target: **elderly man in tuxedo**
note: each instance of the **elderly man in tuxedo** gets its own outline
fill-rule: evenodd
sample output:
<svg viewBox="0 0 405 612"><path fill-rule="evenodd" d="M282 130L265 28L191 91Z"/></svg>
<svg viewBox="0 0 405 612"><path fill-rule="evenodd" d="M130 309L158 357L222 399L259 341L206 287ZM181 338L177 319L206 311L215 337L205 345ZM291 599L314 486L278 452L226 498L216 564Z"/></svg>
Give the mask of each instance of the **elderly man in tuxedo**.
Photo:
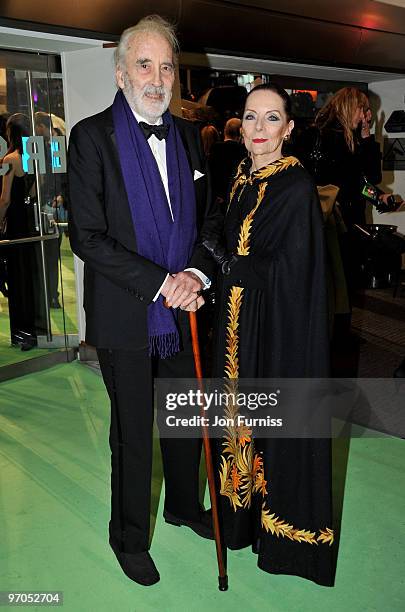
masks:
<svg viewBox="0 0 405 612"><path fill-rule="evenodd" d="M187 310L197 310L204 302L201 292L210 285L211 264L203 249L197 246L197 232L206 216L210 195L198 130L186 121L171 115L168 109L173 87L178 45L172 25L157 16L150 16L123 32L116 53L116 76L118 91L111 107L78 123L71 132L69 148L70 214L70 237L73 250L85 263L84 307L86 314L86 341L96 347L103 377L111 402L110 444L112 457L112 505L109 532L111 546L124 572L137 583L150 586L159 580L159 574L149 553L153 407L153 378L194 377L194 370ZM201 444L199 440L161 439L165 484L164 518L167 522L188 527L203 537L213 538L210 515L198 503L198 478Z"/></svg>

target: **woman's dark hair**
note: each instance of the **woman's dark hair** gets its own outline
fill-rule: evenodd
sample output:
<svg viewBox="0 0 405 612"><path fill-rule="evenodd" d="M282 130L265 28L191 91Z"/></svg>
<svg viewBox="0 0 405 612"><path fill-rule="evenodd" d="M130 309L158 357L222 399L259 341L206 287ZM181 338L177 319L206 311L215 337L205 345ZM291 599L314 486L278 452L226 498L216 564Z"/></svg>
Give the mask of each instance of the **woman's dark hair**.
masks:
<svg viewBox="0 0 405 612"><path fill-rule="evenodd" d="M7 136L9 146L8 153L12 152L16 150L21 154L23 153L22 137L27 137L31 135L31 129L29 117L22 113L15 113L8 118L6 126Z"/></svg>
<svg viewBox="0 0 405 612"><path fill-rule="evenodd" d="M201 138L203 143L204 155L208 156L214 143L218 142L220 138L218 130L212 125L208 125L203 127L201 131Z"/></svg>
<svg viewBox="0 0 405 612"><path fill-rule="evenodd" d="M288 122L292 119L292 110L291 99L288 93L281 87L277 83L273 82L267 83L258 85L251 90L248 95L245 102L245 106L250 95L255 92L260 90L264 90L271 91L275 93L282 99L283 103L283 107L287 117Z"/></svg>
<svg viewBox="0 0 405 612"><path fill-rule="evenodd" d="M6 136L6 127L7 121L10 116L10 113L6 112L0 115L0 136L4 138L5 140Z"/></svg>

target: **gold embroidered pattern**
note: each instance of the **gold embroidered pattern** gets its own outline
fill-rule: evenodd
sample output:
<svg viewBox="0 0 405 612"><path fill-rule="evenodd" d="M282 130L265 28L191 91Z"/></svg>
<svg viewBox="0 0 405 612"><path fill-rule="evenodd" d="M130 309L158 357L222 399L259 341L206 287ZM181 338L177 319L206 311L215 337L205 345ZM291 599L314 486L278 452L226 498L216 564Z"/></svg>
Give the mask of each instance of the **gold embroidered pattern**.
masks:
<svg viewBox="0 0 405 612"><path fill-rule="evenodd" d="M273 514L270 514L270 510L266 508L265 502L262 503L261 523L266 532L270 532L278 537L286 537L296 542L304 542L313 545L318 545L318 542L331 546L334 541L334 534L333 530L327 527L325 530L319 529L319 534L316 538L316 532L312 532L308 530L298 529Z"/></svg>
<svg viewBox="0 0 405 612"><path fill-rule="evenodd" d="M224 411L224 416L231 425L225 427L224 432L223 453L221 457L220 478L221 486L220 490L221 494L228 497L235 512L238 507L249 508L252 500L252 494L262 489L265 484L261 459L260 455L254 453L254 449L251 438L251 430L244 425L234 426L238 413L237 407L233 402L229 402ZM231 378L226 383L224 389L229 398L237 394L237 380Z"/></svg>
<svg viewBox="0 0 405 612"><path fill-rule="evenodd" d="M253 494L258 492L263 498L268 494L262 457L255 452L250 430L245 425L237 426L233 424L237 421L238 409L234 402L229 402L224 411L224 417L232 424L225 427L223 447L220 470L220 493L228 498L235 512L239 508L250 508ZM296 157L287 157L279 160L248 177L243 172L243 162L239 165L238 172L231 191L230 200L231 203L239 186L243 185L238 197L238 201L246 184L259 181L256 205L244 219L239 234L237 254L244 256L249 255L251 230L254 216L264 197L267 185L263 180L291 166L301 165ZM239 318L243 297L243 288L232 285L228 300L228 322L226 336L225 374L228 379L225 384L225 391L229 397L235 397L237 393L239 370ZM283 537L295 542L316 545L320 543L332 545L335 532L327 527L318 534L309 530L299 529L272 513L263 500L261 516L262 529L278 537Z"/></svg>
<svg viewBox="0 0 405 612"><path fill-rule="evenodd" d="M250 508L253 493L261 491L266 494L266 482L264 478L262 461L260 455L254 453L254 449L251 437L251 431L246 425L234 426L239 411L234 402L229 402L224 411L224 416L232 425L225 427L225 431L220 470L220 493L228 497L235 512L238 507ZM239 373L239 360L238 356L239 340L239 317L243 294L243 287L231 286L228 302L228 321L226 339L225 373L228 380L225 385L225 391L229 397L235 397L237 393L237 380ZM255 212L262 202L267 184L263 183L259 185L256 205L243 221L240 233L237 252L238 255L248 255L251 229Z"/></svg>
<svg viewBox="0 0 405 612"><path fill-rule="evenodd" d="M240 307L242 302L243 288L234 286L231 287L228 305L228 320L226 342L225 372L228 378L233 379L238 377L239 365L238 354L239 336L238 332Z"/></svg>
<svg viewBox="0 0 405 612"><path fill-rule="evenodd" d="M260 205L263 199L265 192L267 184L262 182L259 186L258 191L257 203L250 213L246 216L243 222L240 232L238 244L237 254L245 256L249 254L249 245L251 228L255 212Z"/></svg>
<svg viewBox="0 0 405 612"><path fill-rule="evenodd" d="M251 179L260 181L265 179L291 166L301 165L299 161L296 157L290 156L288 157L284 157L255 172L251 175Z"/></svg>
<svg viewBox="0 0 405 612"><path fill-rule="evenodd" d="M298 542L306 542L312 544L317 544L316 536L315 532L311 532L307 530L300 530L296 529L291 525L275 516L276 513L270 514L270 510L266 508L265 501L262 505L261 523L265 530L270 532L278 537L282 536Z"/></svg>
<svg viewBox="0 0 405 612"><path fill-rule="evenodd" d="M230 203L231 203L233 199L237 189L239 186L240 185L245 183L245 179L243 175L238 175L240 176L237 176L233 184L230 195Z"/></svg>
<svg viewBox="0 0 405 612"><path fill-rule="evenodd" d="M247 160L245 159L239 164L234 182L231 189L229 201L227 209L229 208L239 187L241 186L237 200L239 201L247 184L251 185L258 181L265 179L279 172L284 170L290 166L301 165L298 159L292 156L289 156L278 160L260 170L248 175L245 170Z"/></svg>

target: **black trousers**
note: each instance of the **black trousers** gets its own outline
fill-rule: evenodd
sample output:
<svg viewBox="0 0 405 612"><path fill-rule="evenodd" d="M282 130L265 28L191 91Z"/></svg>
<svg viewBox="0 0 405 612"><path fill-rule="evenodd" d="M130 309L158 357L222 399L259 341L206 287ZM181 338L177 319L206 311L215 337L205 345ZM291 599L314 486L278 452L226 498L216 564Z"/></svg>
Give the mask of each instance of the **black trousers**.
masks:
<svg viewBox="0 0 405 612"><path fill-rule="evenodd" d="M15 341L19 336L21 332L36 337L35 314L35 280L34 276L35 272L35 251L33 245L28 243L11 246L4 250L7 254L8 288L8 301L11 342Z"/></svg>
<svg viewBox="0 0 405 612"><path fill-rule="evenodd" d="M193 378L195 375L190 334L187 314L181 311L179 318L183 348L181 352L169 359L150 359L147 347L137 350L97 348L102 375L111 401L110 443L112 467L111 482L112 495L111 506L110 535L122 552L134 553L149 550L149 540L151 491L153 405L153 378ZM165 484L165 510L183 519L199 520L199 468L201 452L201 439L166 439L160 438Z"/></svg>

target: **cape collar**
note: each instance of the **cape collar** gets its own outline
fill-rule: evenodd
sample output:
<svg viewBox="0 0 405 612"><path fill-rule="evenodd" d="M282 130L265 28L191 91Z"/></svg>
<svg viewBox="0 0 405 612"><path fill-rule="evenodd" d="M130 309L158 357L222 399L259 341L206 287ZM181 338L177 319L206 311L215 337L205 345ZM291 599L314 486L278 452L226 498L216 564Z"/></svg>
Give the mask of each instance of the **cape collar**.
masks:
<svg viewBox="0 0 405 612"><path fill-rule="evenodd" d="M243 159L239 166L236 178L243 177L243 179L251 184L256 181L265 179L275 174L283 171L292 166L301 165L298 159L292 155L287 157L283 157L251 173L250 170L252 163L250 157Z"/></svg>

